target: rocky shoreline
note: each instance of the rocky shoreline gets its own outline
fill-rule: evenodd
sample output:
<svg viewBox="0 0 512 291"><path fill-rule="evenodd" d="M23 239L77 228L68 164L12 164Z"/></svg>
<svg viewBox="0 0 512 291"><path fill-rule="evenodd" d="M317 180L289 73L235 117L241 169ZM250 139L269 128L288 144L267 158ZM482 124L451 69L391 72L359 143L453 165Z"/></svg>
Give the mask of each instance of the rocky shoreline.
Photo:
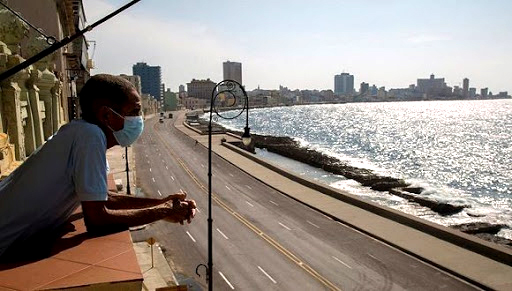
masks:
<svg viewBox="0 0 512 291"><path fill-rule="evenodd" d="M340 175L358 182L362 185L377 191L386 192L404 198L409 201L428 208L442 216L448 216L456 214L471 206L468 205L457 205L439 201L420 195L425 189L418 187L411 187L411 185L402 179L380 175L368 169L355 167L337 159L312 149L303 147L296 141L289 137L281 137L253 134L251 136L252 140L251 144L247 147L240 142L235 143L234 145L254 153L256 148L266 149L268 151L324 170L334 174ZM496 236L500 229L506 227L505 225L484 223L470 223L452 226L451 227L461 231L501 245L512 247L512 240L507 239ZM201 120L196 128L206 134L207 130L205 122ZM230 132L241 136L241 132L224 129L226 132ZM223 130L217 130L218 133Z"/></svg>

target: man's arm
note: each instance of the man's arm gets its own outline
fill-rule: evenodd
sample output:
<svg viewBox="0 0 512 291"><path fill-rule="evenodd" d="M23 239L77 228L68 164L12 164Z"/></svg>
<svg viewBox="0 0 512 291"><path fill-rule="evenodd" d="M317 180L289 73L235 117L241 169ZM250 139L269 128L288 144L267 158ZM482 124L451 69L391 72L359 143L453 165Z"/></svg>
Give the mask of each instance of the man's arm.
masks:
<svg viewBox="0 0 512 291"><path fill-rule="evenodd" d="M153 198L137 197L120 194L109 192L108 195L108 199L106 203L107 208L112 209L137 209L150 207L158 205L176 199L180 200L184 200L186 193L177 193L166 197L161 199Z"/></svg>
<svg viewBox="0 0 512 291"><path fill-rule="evenodd" d="M186 219L190 223L195 213L195 202L191 200L183 201L168 202L144 208L134 209L110 209L107 205L108 201L82 201L82 209L85 223L88 231L99 233L128 228L128 227L141 225L153 222L162 219L166 219L167 221L183 223Z"/></svg>

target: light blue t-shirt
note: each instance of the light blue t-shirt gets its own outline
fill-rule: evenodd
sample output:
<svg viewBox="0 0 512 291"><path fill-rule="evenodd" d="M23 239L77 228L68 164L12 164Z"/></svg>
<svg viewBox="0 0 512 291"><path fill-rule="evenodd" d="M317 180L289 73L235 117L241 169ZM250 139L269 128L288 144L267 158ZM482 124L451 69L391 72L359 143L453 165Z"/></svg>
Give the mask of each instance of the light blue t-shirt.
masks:
<svg viewBox="0 0 512 291"><path fill-rule="evenodd" d="M82 120L75 120L63 126L43 146L39 148L21 165L12 173L0 182L0 256L17 239L23 240L41 231L51 230L63 224L77 207L81 201L90 201L107 200L107 171L106 154L107 144L105 135L98 126Z"/></svg>

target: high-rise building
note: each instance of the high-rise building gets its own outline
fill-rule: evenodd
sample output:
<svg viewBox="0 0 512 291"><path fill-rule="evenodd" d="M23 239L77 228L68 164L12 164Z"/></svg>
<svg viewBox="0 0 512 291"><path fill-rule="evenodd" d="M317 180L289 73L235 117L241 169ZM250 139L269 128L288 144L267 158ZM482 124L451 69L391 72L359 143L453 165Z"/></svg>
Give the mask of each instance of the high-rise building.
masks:
<svg viewBox="0 0 512 291"><path fill-rule="evenodd" d="M476 97L476 88L472 87L473 88L469 88L469 97L472 98Z"/></svg>
<svg viewBox="0 0 512 291"><path fill-rule="evenodd" d="M134 75L140 76L141 82L141 89L142 93L151 95L155 98L160 101L162 98L163 93L162 90L161 74L161 70L160 66L149 66L143 62L138 62L137 64L133 65L132 70Z"/></svg>
<svg viewBox="0 0 512 291"><path fill-rule="evenodd" d="M462 92L463 97L467 98L468 96L469 98L469 80L468 78L464 78L463 81L463 87Z"/></svg>
<svg viewBox="0 0 512 291"><path fill-rule="evenodd" d="M480 93L481 91L480 95L482 95L480 96L484 98L488 96L488 88L481 88Z"/></svg>
<svg viewBox="0 0 512 291"><path fill-rule="evenodd" d="M238 62L233 62L227 61L223 63L223 78L224 80L228 79L236 81L242 85L243 85L242 80L242 64Z"/></svg>
<svg viewBox="0 0 512 291"><path fill-rule="evenodd" d="M369 83L363 82L360 85L360 89L359 94L362 95L363 95L368 92L369 88Z"/></svg>
<svg viewBox="0 0 512 291"><path fill-rule="evenodd" d="M334 80L334 93L337 95L352 95L354 91L354 76L347 73L342 73L339 75L335 75Z"/></svg>

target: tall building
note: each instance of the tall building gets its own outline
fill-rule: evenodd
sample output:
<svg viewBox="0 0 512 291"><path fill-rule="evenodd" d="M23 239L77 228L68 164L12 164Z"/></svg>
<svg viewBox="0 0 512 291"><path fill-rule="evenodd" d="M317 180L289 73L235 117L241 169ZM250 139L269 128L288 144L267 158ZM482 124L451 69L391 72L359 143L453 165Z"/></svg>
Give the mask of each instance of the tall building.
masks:
<svg viewBox="0 0 512 291"><path fill-rule="evenodd" d="M435 74L431 74L429 79L417 79L417 91L421 93L427 94L427 96L433 97L446 96L450 95L451 88L446 85L444 78L435 78Z"/></svg>
<svg viewBox="0 0 512 291"><path fill-rule="evenodd" d="M122 77L127 80L134 85L135 88L139 95L142 95L141 86L141 80L140 76L133 75L133 76L122 74L119 76Z"/></svg>
<svg viewBox="0 0 512 291"><path fill-rule="evenodd" d="M369 88L369 83L363 82L360 85L360 89L359 94L362 95L363 95L368 92Z"/></svg>
<svg viewBox="0 0 512 291"><path fill-rule="evenodd" d="M481 91L480 95L482 95L480 96L484 98L488 96L488 88L481 88L480 93Z"/></svg>
<svg viewBox="0 0 512 291"><path fill-rule="evenodd" d="M212 91L216 88L216 84L208 78L207 80L198 80L194 79L189 83L187 83L187 96L199 99L211 100L212 95Z"/></svg>
<svg viewBox="0 0 512 291"><path fill-rule="evenodd" d="M335 75L334 80L334 93L337 95L352 95L354 91L354 76L347 73L342 73L339 75Z"/></svg>
<svg viewBox="0 0 512 291"><path fill-rule="evenodd" d="M141 82L141 89L142 93L151 95L155 98L160 101L163 94L162 89L161 74L161 70L160 66L149 66L143 62L138 62L137 64L133 65L132 70L134 75L140 76Z"/></svg>
<svg viewBox="0 0 512 291"><path fill-rule="evenodd" d="M464 78L463 81L463 87L462 91L463 93L463 97L467 98L468 96L469 98L469 80L468 78Z"/></svg>
<svg viewBox="0 0 512 291"><path fill-rule="evenodd" d="M473 88L469 88L469 97L472 98L476 97L476 88L472 87Z"/></svg>
<svg viewBox="0 0 512 291"><path fill-rule="evenodd" d="M242 64L238 62L233 62L227 61L223 63L223 78L224 80L228 79L236 81L242 85L243 85L242 80Z"/></svg>

